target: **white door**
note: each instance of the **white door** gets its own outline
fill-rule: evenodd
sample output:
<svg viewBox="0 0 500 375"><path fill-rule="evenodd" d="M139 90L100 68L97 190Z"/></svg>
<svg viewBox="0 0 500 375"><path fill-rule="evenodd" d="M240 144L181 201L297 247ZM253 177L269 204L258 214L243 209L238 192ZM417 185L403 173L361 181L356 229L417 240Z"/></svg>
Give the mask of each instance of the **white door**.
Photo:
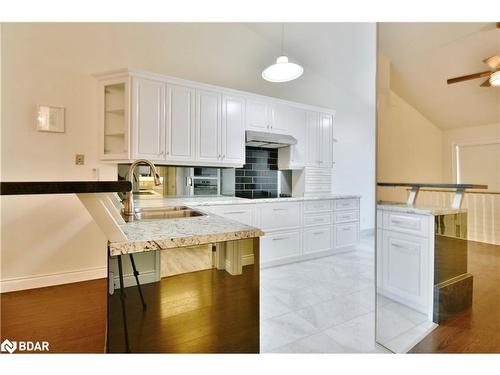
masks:
<svg viewBox="0 0 500 375"><path fill-rule="evenodd" d="M195 90L191 88L171 84L167 84L167 131L166 138L167 142L166 153L166 159L170 160L189 161L194 160L194 148L195 94Z"/></svg>
<svg viewBox="0 0 500 375"><path fill-rule="evenodd" d="M281 104L273 104L270 106L271 114L271 124L270 131L274 133L285 134L291 134L291 131L289 121L289 107L285 105Z"/></svg>
<svg viewBox="0 0 500 375"><path fill-rule="evenodd" d="M223 104L222 119L223 117L222 128L222 158L223 162L232 163L245 164L245 121L245 102L243 98L224 95L222 100Z"/></svg>
<svg viewBox="0 0 500 375"><path fill-rule="evenodd" d="M292 134L297 140L297 144L292 146L291 161L294 166L304 166L307 160L307 156L306 151L307 151L306 120L306 111L302 109L298 108L290 108L289 115L291 136Z"/></svg>
<svg viewBox="0 0 500 375"><path fill-rule="evenodd" d="M246 99L246 122L245 127L247 130L266 131L270 131L270 119L271 117L270 110L267 103L263 101L257 101L250 99Z"/></svg>
<svg viewBox="0 0 500 375"><path fill-rule="evenodd" d="M143 158L157 160L164 158L165 144L165 116L164 107L165 83L139 78L133 78L132 84L132 158L135 159Z"/></svg>
<svg viewBox="0 0 500 375"><path fill-rule="evenodd" d="M333 160L333 119L332 115L326 114L321 114L319 123L320 129L320 155L319 162L321 167L326 167L331 168Z"/></svg>
<svg viewBox="0 0 500 375"><path fill-rule="evenodd" d="M306 163L307 166L319 166L319 151L320 147L319 130L319 113L315 112L307 112L306 119L306 156L307 154Z"/></svg>
<svg viewBox="0 0 500 375"><path fill-rule="evenodd" d="M222 95L216 92L197 90L196 101L196 109L197 147L197 161L217 162L222 161L221 145L222 103Z"/></svg>

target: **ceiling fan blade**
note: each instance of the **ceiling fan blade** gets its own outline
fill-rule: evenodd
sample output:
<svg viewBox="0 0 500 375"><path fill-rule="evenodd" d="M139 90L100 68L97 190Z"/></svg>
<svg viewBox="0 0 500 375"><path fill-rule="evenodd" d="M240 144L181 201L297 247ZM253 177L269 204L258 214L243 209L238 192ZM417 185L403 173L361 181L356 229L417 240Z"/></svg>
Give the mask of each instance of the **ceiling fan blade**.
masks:
<svg viewBox="0 0 500 375"><path fill-rule="evenodd" d="M452 78L447 80L447 84L451 84L465 81L480 78L485 77L489 77L489 76L491 73L491 71L486 71L478 73L477 73L459 77Z"/></svg>
<svg viewBox="0 0 500 375"><path fill-rule="evenodd" d="M489 79L489 78L481 84L480 87L491 87L491 85Z"/></svg>
<svg viewBox="0 0 500 375"><path fill-rule="evenodd" d="M487 64L491 69L495 69L500 68L500 56L496 55L494 56L492 56L484 60L483 59L483 63Z"/></svg>

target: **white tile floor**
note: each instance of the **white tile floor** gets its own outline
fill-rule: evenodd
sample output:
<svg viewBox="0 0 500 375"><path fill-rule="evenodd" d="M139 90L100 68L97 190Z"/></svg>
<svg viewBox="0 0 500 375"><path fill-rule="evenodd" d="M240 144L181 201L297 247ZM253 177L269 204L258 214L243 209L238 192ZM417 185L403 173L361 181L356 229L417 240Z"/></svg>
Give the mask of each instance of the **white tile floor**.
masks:
<svg viewBox="0 0 500 375"><path fill-rule="evenodd" d="M375 330L374 311L375 307L374 284L374 249L373 238L363 239L355 251L317 259L261 270L261 301L260 305L261 317L261 352L290 353L349 353L388 352L375 344L374 334Z"/></svg>

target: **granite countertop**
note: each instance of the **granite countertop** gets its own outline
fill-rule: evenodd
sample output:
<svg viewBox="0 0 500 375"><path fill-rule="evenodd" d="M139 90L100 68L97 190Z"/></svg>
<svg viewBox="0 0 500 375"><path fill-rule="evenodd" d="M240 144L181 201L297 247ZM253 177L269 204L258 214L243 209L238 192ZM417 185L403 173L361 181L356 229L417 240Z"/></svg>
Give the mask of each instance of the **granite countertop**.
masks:
<svg viewBox="0 0 500 375"><path fill-rule="evenodd" d="M280 202L307 201L314 200L339 199L360 198L360 195L332 194L327 195L323 195L303 197L273 198L251 199L228 196L211 196L195 197L191 196L156 199L150 199L144 200L140 198L135 200L136 204L136 207L154 207L183 205L191 207L208 206L222 205L241 204L275 203Z"/></svg>
<svg viewBox="0 0 500 375"><path fill-rule="evenodd" d="M462 209L446 208L426 206L412 206L405 203L397 202L388 202L382 201L377 203L377 209L381 210L417 214L437 216L441 215L461 213L467 212L467 209Z"/></svg>
<svg viewBox="0 0 500 375"><path fill-rule="evenodd" d="M110 256L124 254L167 249L213 243L250 238L259 237L265 234L259 229L252 227L212 214L206 214L208 215L188 218L170 219L164 219L136 221L119 225L129 240L125 242L109 242Z"/></svg>

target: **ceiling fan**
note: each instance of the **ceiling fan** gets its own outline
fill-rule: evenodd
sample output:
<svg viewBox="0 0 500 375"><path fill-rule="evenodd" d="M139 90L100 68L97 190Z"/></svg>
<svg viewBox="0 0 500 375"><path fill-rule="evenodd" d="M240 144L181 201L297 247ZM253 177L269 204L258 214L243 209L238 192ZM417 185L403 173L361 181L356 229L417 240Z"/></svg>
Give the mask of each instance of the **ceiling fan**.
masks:
<svg viewBox="0 0 500 375"><path fill-rule="evenodd" d="M447 84L452 84L469 80L481 78L488 78L479 86L484 87L500 87L500 56L496 55L483 60L483 64L484 63L489 66L491 70L481 72L463 76L452 78L447 80ZM500 22L496 22L496 28L500 30Z"/></svg>

